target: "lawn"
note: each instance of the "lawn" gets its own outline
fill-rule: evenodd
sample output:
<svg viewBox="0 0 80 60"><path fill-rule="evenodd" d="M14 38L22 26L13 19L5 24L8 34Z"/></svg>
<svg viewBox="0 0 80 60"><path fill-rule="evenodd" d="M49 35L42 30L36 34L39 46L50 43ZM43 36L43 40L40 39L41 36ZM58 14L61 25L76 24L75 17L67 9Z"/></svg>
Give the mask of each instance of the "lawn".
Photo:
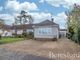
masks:
<svg viewBox="0 0 80 60"><path fill-rule="evenodd" d="M19 41L23 41L25 39L21 38L15 38L8 37L4 38L1 38L0 40L0 44L10 43Z"/></svg>

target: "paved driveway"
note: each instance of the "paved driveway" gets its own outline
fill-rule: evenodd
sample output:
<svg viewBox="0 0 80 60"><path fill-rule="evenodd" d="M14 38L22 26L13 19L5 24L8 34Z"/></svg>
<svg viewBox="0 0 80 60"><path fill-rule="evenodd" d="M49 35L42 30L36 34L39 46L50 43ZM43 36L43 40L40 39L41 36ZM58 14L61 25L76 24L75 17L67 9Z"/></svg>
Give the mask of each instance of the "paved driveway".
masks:
<svg viewBox="0 0 80 60"><path fill-rule="evenodd" d="M1 50L0 51L0 60L3 59L4 60L6 59L11 60L52 60L50 59L55 60L80 60L80 53L79 55L80 51L80 46L76 44L72 41L69 40L65 38L64 39L60 39L57 41L41 41L31 40L27 40L19 42L13 43L8 44L0 45ZM5 56L5 59L4 58Z"/></svg>

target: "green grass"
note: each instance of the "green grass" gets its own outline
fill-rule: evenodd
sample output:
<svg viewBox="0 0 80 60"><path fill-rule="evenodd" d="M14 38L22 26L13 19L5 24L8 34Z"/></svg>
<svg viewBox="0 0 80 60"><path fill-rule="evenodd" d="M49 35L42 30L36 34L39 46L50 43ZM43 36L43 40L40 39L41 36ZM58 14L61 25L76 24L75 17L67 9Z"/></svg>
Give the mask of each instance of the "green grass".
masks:
<svg viewBox="0 0 80 60"><path fill-rule="evenodd" d="M17 38L5 37L6 38L1 38L0 40L0 44L12 43L15 42L19 41L23 41L25 39L21 38Z"/></svg>

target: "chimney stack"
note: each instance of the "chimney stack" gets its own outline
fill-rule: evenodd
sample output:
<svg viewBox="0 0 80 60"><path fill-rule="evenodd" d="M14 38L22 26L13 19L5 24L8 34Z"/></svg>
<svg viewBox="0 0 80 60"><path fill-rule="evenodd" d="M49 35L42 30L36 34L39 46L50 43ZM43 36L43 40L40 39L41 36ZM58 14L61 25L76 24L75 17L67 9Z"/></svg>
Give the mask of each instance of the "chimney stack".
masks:
<svg viewBox="0 0 80 60"><path fill-rule="evenodd" d="M54 22L54 18L50 19L53 21L51 22Z"/></svg>

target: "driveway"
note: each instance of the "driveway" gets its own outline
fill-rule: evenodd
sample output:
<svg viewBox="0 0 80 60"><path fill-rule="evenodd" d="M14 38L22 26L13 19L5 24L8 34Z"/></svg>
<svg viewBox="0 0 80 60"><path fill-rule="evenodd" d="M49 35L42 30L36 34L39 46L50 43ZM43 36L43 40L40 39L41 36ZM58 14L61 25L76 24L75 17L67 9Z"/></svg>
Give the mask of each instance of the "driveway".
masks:
<svg viewBox="0 0 80 60"><path fill-rule="evenodd" d="M80 60L80 46L76 44L72 41L65 38L61 39L57 40L59 41L45 41L31 40L27 40L19 42L13 43L8 44L0 45L0 60L2 59L3 60Z"/></svg>

